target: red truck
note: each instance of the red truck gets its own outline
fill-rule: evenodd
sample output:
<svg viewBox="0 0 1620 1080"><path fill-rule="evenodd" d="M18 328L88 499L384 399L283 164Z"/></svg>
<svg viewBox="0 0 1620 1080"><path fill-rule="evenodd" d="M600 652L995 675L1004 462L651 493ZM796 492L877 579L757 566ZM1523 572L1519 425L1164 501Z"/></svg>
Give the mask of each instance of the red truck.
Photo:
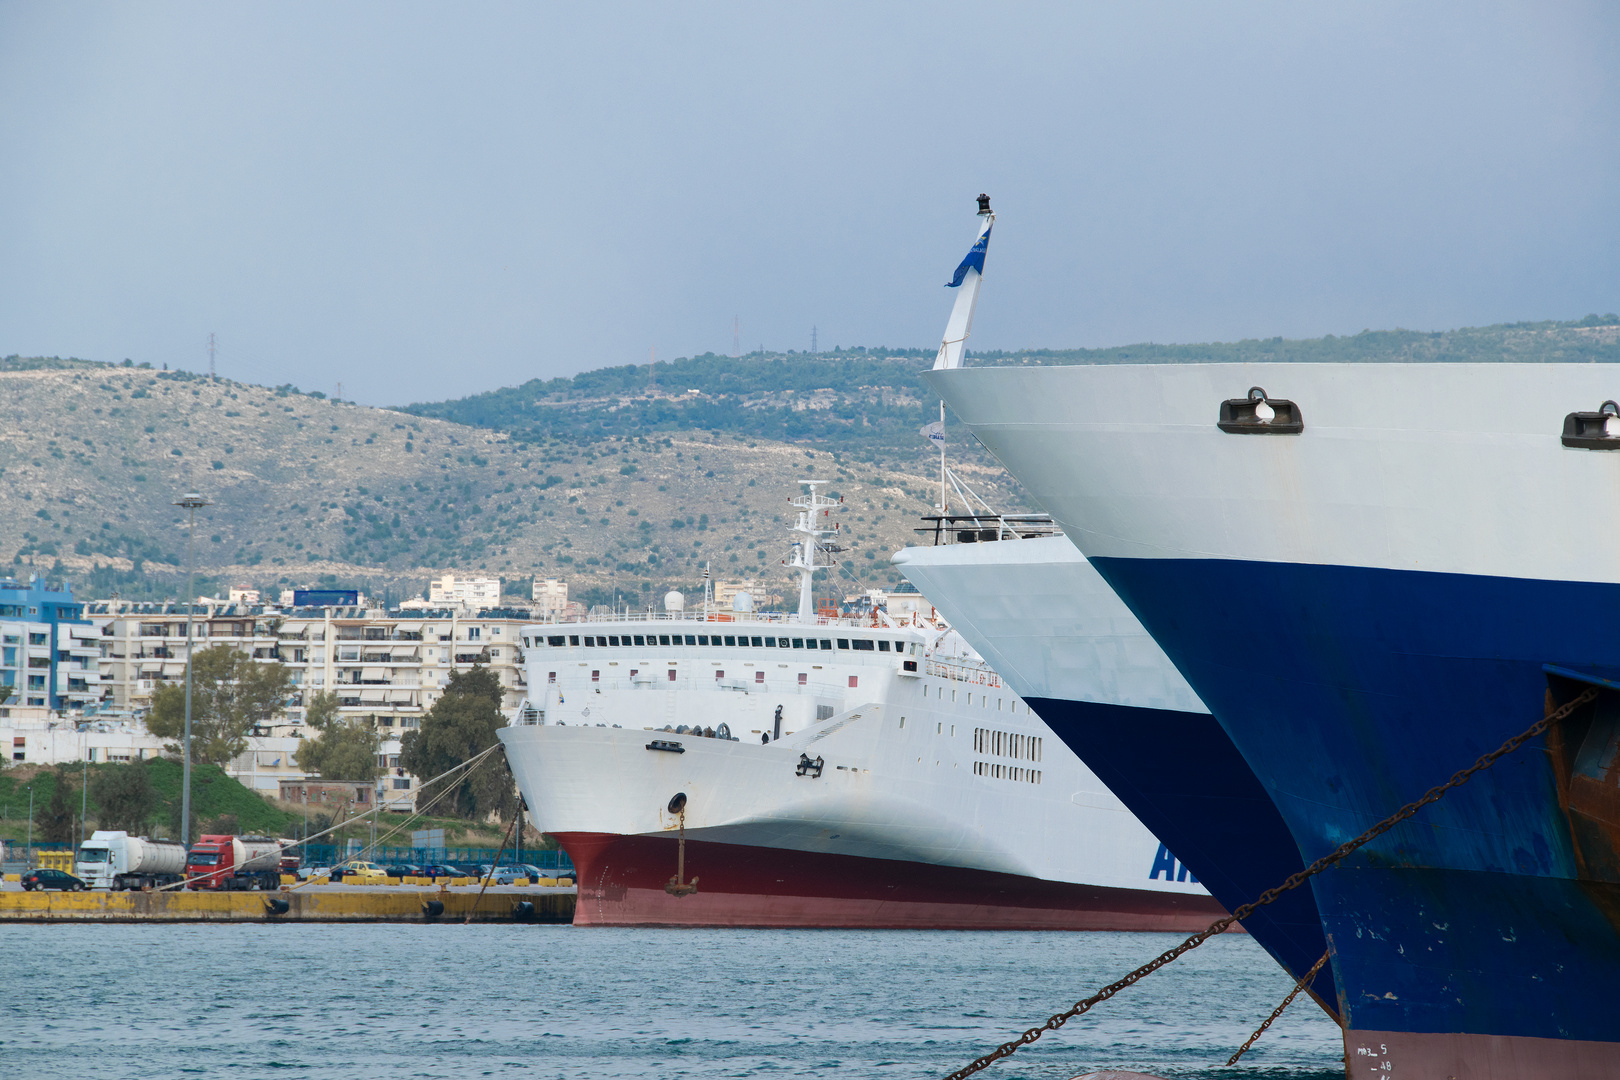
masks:
<svg viewBox="0 0 1620 1080"><path fill-rule="evenodd" d="M225 890L275 890L280 886L281 845L275 838L259 836L204 835L193 844L187 856L186 875L190 880L188 887L194 889Z"/></svg>

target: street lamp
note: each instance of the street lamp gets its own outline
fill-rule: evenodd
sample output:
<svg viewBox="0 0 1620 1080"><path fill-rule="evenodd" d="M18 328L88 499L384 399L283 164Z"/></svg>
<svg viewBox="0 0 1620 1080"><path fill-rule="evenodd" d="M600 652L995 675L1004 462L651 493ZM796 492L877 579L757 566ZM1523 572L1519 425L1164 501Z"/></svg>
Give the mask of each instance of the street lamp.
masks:
<svg viewBox="0 0 1620 1080"><path fill-rule="evenodd" d="M194 556L195 520L196 510L211 504L196 493L188 493L173 505L187 509L189 516L185 694L184 717L181 842L183 847L189 847L192 757L191 748L193 675L192 670L195 561Z"/></svg>

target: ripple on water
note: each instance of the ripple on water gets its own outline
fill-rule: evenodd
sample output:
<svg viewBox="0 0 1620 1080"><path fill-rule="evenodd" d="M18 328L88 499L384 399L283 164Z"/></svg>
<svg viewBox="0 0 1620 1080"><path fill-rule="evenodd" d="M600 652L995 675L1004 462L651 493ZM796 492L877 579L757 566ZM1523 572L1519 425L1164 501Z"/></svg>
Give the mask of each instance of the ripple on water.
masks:
<svg viewBox="0 0 1620 1080"><path fill-rule="evenodd" d="M227 1076L302 1072L334 1080L385 1074L406 1080L464 1076L722 1079L820 1071L850 1078L942 1075L1158 953L1173 939L1163 935L834 931L684 931L522 926L51 926L8 926L0 944L6 989L1 995L0 1076L122 1078L143 1061L146 1073ZM1288 990L1290 982L1245 936L1218 938L996 1068L996 1080L1061 1080L1093 1068L1130 1067L1180 1080L1226 1080L1225 1059ZM1266 1080L1326 1080L1343 1076L1338 1028L1302 999L1245 1058L1245 1075ZM120 1052L104 1052L113 1032Z"/></svg>

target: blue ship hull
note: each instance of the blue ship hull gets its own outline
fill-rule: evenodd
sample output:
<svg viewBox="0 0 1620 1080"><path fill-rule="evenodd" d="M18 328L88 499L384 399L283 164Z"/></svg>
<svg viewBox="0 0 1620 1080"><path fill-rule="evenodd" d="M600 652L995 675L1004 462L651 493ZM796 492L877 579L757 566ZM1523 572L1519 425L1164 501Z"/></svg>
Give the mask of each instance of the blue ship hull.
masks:
<svg viewBox="0 0 1620 1080"><path fill-rule="evenodd" d="M1223 729L1210 714L1046 698L1026 698L1027 703L1135 815L1173 854L1163 872L1179 874L1178 861L1230 912L1303 868L1294 839L1273 801ZM1298 977L1304 975L1328 947L1313 894L1298 888L1244 920L1244 927L1264 949ZM1325 966L1308 989L1326 1010L1336 1012L1337 1000L1331 965Z"/></svg>
<svg viewBox="0 0 1620 1080"><path fill-rule="evenodd" d="M1094 558L1092 562L1132 609L1217 717L1276 805L1306 861L1327 853L1542 718L1547 701L1568 699L1548 665L1577 674L1620 668L1620 586L1352 567L1193 559ZM1333 953L1339 1003L1347 1028L1359 1032L1460 1033L1613 1043L1620 1041L1620 857L1620 703L1600 701L1367 846L1311 883Z"/></svg>

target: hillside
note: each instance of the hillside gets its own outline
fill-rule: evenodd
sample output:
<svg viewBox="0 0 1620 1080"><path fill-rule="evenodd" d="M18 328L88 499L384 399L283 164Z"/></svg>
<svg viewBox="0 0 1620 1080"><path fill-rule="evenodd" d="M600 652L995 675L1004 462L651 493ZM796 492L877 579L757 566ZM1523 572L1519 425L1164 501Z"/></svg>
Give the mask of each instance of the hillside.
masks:
<svg viewBox="0 0 1620 1080"><path fill-rule="evenodd" d="M501 431L520 442L588 440L607 434L653 435L696 430L747 434L786 441L836 445L846 454L874 463L915 461L918 427L937 417L937 403L926 395L919 377L933 362L933 350L850 349L812 355L757 353L742 357L706 355L664 363L605 368L562 379L540 380L451 401L408 405L406 412ZM1271 339L1183 345L1136 344L1116 348L973 353L974 365L1248 362L1412 362L1419 361L1620 362L1620 318L1609 314L1572 322L1523 323L1434 333L1398 330L1304 340Z"/></svg>
<svg viewBox="0 0 1620 1080"><path fill-rule="evenodd" d="M721 580L752 573L771 585L784 586L785 521L800 478L825 479L851 503L845 519L851 565L839 588L895 580L884 555L910 540L914 519L931 505L928 447L913 433L913 452L880 471L828 450L686 430L659 439L610 436L542 444L451 422L180 372L62 362L7 361L0 380L15 421L0 433L0 470L10 511L0 519L0 557L17 571L62 569L84 595L172 595L182 580L186 532L174 499L194 488L214 504L199 512L197 558L203 592L234 584L355 583L397 598L417 594L435 570L489 571L517 583L535 574L564 576L575 591L600 599L617 590L635 605L670 586L691 588L708 560ZM968 468L989 498L1007 495L996 474Z"/></svg>
<svg viewBox="0 0 1620 1080"><path fill-rule="evenodd" d="M48 358L0 359L0 383L15 421L0 432L0 470L9 512L0 518L0 562L72 577L81 595L171 596L183 585L185 536L174 500L193 487L214 503L199 514L197 560L204 593L232 585L352 584L395 600L420 593L429 575L447 569L498 574L521 596L531 575L566 577L576 598L650 603L669 586L691 590L709 561L720 580L754 577L770 590L791 587L780 561L799 479L824 479L845 499L845 566L831 592L894 582L887 559L932 506L938 466L916 429L939 414L917 378L933 359L931 350L852 349L817 355L702 356L653 365L616 367L393 411L174 371ZM1317 339L975 354L973 364L1431 360L1620 362L1620 318L1606 316L1427 333L1399 330ZM975 444L952 428L951 457L961 475L995 505L1024 510L1018 489Z"/></svg>

